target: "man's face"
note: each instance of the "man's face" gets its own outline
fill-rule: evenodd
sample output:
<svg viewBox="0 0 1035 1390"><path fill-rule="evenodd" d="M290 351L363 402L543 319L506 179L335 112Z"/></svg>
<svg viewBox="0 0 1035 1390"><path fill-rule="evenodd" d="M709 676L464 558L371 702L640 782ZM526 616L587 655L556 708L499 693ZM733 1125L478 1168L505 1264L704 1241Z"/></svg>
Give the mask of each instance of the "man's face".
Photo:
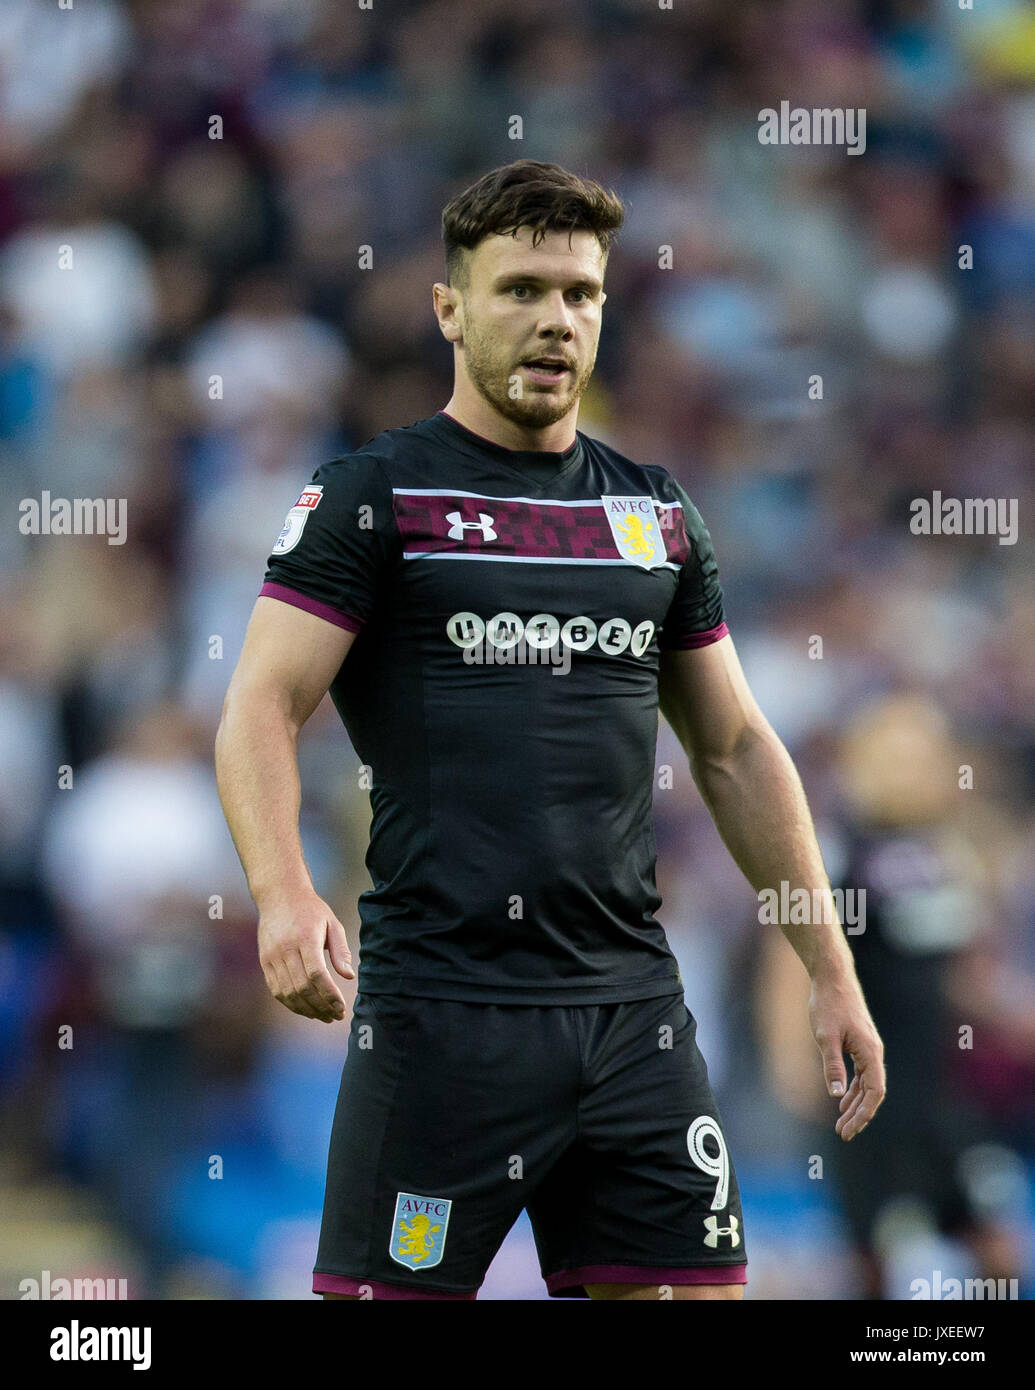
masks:
<svg viewBox="0 0 1035 1390"><path fill-rule="evenodd" d="M569 232L549 232L533 250L531 228L521 227L516 235L490 235L467 255L468 285L461 293L456 309L462 365L475 388L501 415L517 423L534 428L553 424L572 410L587 387L595 362L602 319L604 258L599 242L593 232L579 231ZM536 359L557 359L556 367L528 365Z"/></svg>

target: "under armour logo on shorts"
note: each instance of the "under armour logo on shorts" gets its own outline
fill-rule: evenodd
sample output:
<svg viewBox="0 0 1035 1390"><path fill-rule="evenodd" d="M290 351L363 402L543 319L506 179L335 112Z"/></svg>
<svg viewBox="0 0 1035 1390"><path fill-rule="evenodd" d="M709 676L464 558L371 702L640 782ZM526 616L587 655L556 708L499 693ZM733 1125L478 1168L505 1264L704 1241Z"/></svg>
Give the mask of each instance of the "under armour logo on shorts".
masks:
<svg viewBox="0 0 1035 1390"><path fill-rule="evenodd" d="M730 1226L719 1227L716 1215L710 1215L704 1219L704 1224L708 1233L703 1238L704 1244L712 1249L717 1249L720 1236L730 1236L732 1248L740 1244L740 1237L738 1233L739 1221L735 1215L729 1215Z"/></svg>

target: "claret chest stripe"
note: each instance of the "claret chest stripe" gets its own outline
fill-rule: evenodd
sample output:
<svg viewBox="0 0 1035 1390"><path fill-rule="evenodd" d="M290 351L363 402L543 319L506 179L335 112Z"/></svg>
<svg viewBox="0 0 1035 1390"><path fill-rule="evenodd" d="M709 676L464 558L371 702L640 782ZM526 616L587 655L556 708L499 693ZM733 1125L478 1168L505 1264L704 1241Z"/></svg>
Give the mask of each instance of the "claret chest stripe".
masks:
<svg viewBox="0 0 1035 1390"><path fill-rule="evenodd" d="M602 498L571 501L492 496L460 490L392 488L394 515L403 544L403 557L474 558L566 563L627 564L629 557L620 553ZM678 570L690 553L680 504L647 499L656 510L657 525L653 528L664 549L653 546L654 567Z"/></svg>

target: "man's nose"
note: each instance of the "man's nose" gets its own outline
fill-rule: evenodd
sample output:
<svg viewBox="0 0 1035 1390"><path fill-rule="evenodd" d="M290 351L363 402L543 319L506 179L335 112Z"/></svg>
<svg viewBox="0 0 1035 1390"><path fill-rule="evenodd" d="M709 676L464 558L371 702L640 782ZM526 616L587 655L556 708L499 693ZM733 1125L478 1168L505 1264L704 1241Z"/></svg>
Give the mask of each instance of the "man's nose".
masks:
<svg viewBox="0 0 1035 1390"><path fill-rule="evenodd" d="M567 339L573 336L574 331L569 309L565 302L562 294L558 292L556 296L550 298L544 306L539 327L540 333L547 332L560 336Z"/></svg>

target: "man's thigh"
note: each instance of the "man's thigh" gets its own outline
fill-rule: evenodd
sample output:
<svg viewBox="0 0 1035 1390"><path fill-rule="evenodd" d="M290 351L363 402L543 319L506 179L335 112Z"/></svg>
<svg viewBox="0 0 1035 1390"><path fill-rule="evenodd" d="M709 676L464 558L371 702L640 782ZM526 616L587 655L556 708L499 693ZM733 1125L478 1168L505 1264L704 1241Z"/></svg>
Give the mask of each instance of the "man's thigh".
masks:
<svg viewBox="0 0 1035 1390"><path fill-rule="evenodd" d="M737 1298L726 1286L741 1287L746 1281L746 1256L739 1189L705 1064L696 1043L696 1024L681 995L579 1009L584 1081L578 1109L578 1138L528 1205L547 1288L555 1296L620 1297ZM605 1286L626 1291L618 1294L599 1291Z"/></svg>
<svg viewBox="0 0 1035 1390"><path fill-rule="evenodd" d="M314 1274L313 1291L364 1298L471 1298L535 1185L573 1140L579 1079L577 1038L562 1011L361 993L357 1000L332 1132L320 1243Z"/></svg>

